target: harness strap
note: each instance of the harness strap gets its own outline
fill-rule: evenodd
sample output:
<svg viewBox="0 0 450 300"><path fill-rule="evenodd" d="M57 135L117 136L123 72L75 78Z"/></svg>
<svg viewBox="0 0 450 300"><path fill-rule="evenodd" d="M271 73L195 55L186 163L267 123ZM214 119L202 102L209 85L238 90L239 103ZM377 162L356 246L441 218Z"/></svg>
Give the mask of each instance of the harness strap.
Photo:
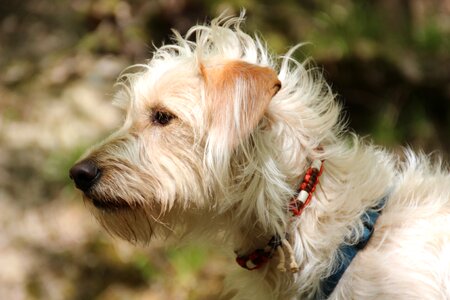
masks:
<svg viewBox="0 0 450 300"><path fill-rule="evenodd" d="M341 260L335 271L329 276L321 281L321 294L316 299L327 299L334 290L348 267L359 251L365 248L373 233L375 224L383 209L390 195L390 192L380 200L378 205L367 210L362 217L364 228L360 239L357 243L352 245L346 244L342 244L338 250Z"/></svg>

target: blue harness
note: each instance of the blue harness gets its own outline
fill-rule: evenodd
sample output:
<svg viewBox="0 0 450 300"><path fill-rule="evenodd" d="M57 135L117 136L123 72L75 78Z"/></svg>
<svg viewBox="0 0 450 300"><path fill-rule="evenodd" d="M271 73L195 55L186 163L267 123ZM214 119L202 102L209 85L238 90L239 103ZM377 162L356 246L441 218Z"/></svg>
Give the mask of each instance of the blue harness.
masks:
<svg viewBox="0 0 450 300"><path fill-rule="evenodd" d="M316 299L327 299L334 290L346 270L359 251L365 248L373 233L375 224L381 213L381 211L390 195L389 193L381 199L378 205L367 210L362 217L364 228L362 235L358 243L350 245L348 244L342 244L338 251L341 259L340 263L332 274L328 277L323 279L321 283L321 293Z"/></svg>

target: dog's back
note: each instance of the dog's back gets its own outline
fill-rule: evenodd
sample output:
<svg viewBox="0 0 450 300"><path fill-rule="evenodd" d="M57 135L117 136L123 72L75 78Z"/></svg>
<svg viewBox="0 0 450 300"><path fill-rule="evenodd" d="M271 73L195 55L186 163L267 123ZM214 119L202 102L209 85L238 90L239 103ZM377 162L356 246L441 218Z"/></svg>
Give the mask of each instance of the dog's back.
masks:
<svg viewBox="0 0 450 300"><path fill-rule="evenodd" d="M383 211L376 224L373 236L365 249L359 253L348 269L332 298L337 299L449 299L450 295L450 174L442 169L440 163L430 164L427 158L422 155L416 156L409 151L407 162L395 182L395 186Z"/></svg>

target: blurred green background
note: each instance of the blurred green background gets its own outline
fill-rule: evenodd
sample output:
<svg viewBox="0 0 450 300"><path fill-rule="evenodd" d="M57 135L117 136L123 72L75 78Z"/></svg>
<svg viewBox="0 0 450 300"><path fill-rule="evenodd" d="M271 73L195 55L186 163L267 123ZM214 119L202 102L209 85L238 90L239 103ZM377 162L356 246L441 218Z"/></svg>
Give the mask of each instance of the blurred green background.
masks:
<svg viewBox="0 0 450 300"><path fill-rule="evenodd" d="M120 115L110 104L114 80L124 67L150 58L154 47L168 42L171 27L184 33L194 24L206 21L226 10L231 14L237 14L244 6L247 11L246 31L260 33L275 53L282 54L298 42L310 42L296 54L300 61L312 56L343 103L350 127L362 135L370 135L375 141L396 151L400 145L437 152L449 158L450 148L450 0L307 1L237 0L231 1L209 0L126 1L112 0L22 0L0 1L0 299L102 299L216 299L222 286L224 273L238 267L218 249L196 245L171 248L157 242L145 248L132 246L107 236L90 216L68 178L67 171L71 165L87 147L108 134L120 123Z"/></svg>

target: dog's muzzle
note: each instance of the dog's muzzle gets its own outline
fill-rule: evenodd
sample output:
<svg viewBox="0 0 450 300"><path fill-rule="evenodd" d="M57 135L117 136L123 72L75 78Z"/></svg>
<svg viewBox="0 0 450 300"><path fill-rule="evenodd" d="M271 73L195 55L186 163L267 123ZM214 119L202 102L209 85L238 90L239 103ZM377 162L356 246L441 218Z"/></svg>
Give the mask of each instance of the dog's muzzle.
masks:
<svg viewBox="0 0 450 300"><path fill-rule="evenodd" d="M97 165L91 160L87 159L81 161L76 164L70 169L69 174L70 178L74 181L77 188L86 193L96 183L100 177L101 173Z"/></svg>
<svg viewBox="0 0 450 300"><path fill-rule="evenodd" d="M112 198L101 196L94 192L95 188L94 186L99 180L101 176L101 171L94 161L87 159L81 161L76 164L70 169L69 174L70 178L74 181L77 188L81 190L84 194L91 202L95 207L104 211L114 211L133 208L138 205L132 206L121 198Z"/></svg>

